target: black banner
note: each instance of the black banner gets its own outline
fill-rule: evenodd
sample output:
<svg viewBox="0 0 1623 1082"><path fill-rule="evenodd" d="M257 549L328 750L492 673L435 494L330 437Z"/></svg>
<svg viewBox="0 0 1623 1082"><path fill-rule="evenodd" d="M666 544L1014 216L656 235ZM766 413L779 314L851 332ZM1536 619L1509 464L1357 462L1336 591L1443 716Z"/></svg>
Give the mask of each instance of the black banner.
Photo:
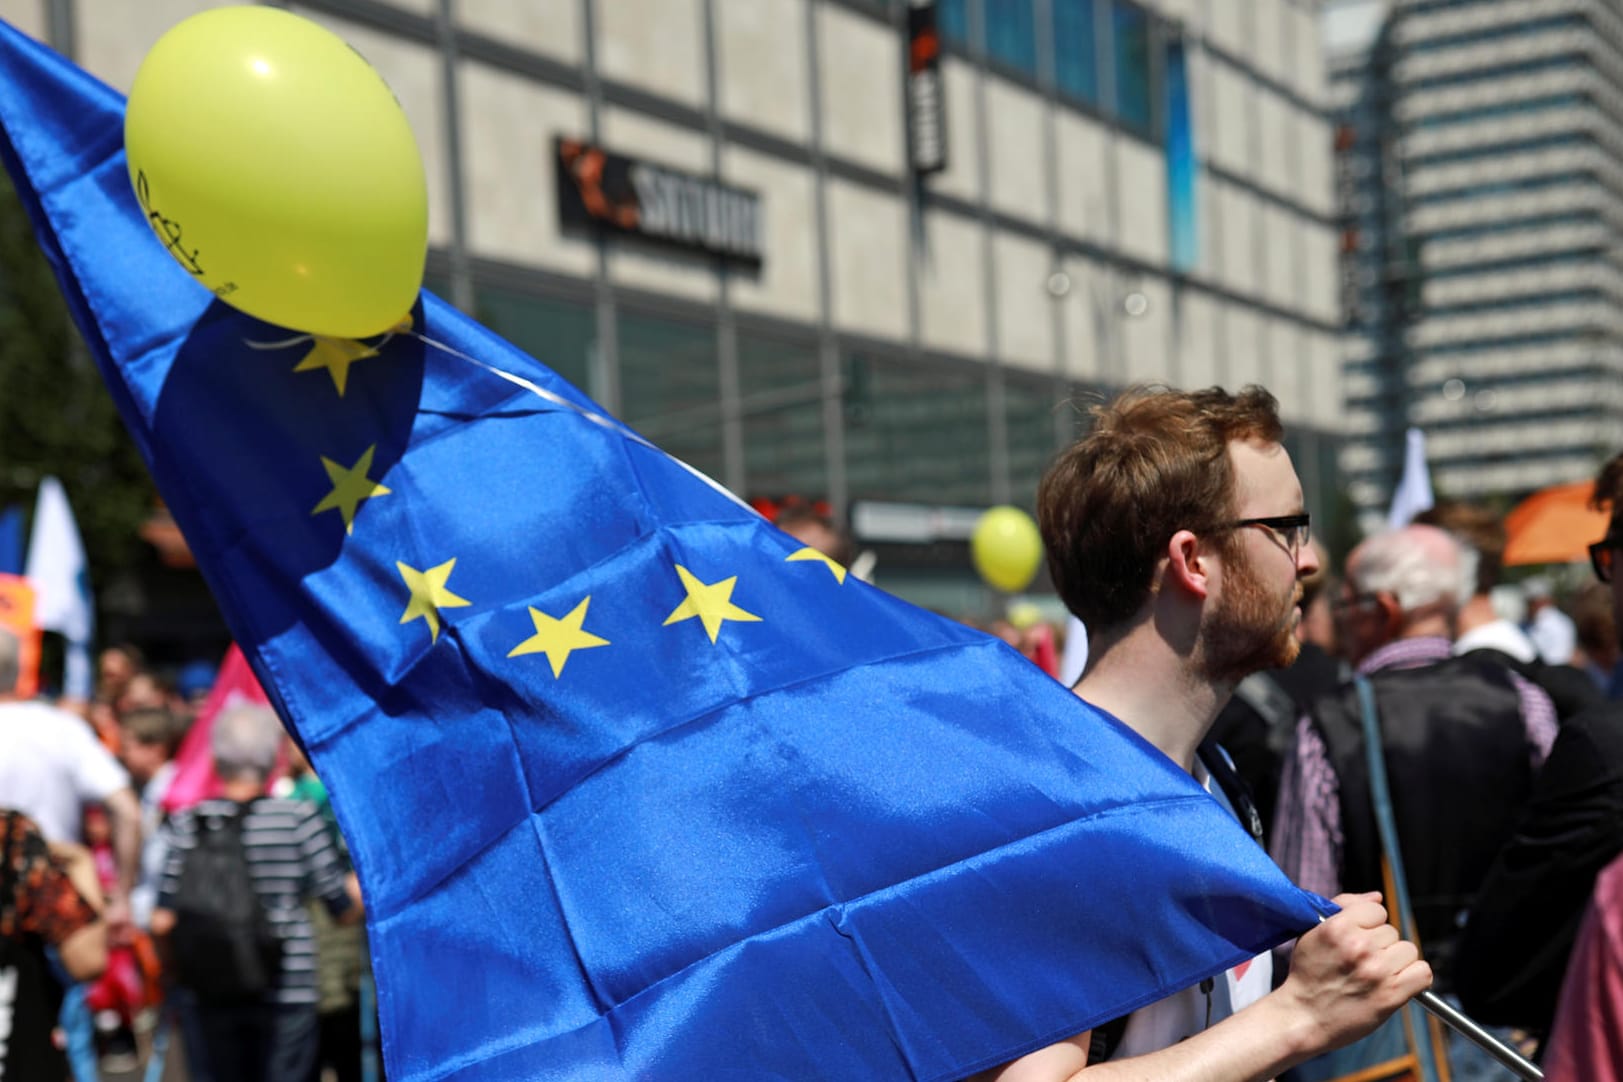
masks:
<svg viewBox="0 0 1623 1082"><path fill-rule="evenodd" d="M909 146L911 167L917 176L943 171L948 164L943 81L940 69L940 41L935 0L911 0L908 13L909 56L906 91Z"/></svg>
<svg viewBox="0 0 1623 1082"><path fill-rule="evenodd" d="M665 244L713 254L754 267L762 263L760 196L707 178L609 152L579 140L558 137L554 143L560 220L565 227L596 228L645 238Z"/></svg>

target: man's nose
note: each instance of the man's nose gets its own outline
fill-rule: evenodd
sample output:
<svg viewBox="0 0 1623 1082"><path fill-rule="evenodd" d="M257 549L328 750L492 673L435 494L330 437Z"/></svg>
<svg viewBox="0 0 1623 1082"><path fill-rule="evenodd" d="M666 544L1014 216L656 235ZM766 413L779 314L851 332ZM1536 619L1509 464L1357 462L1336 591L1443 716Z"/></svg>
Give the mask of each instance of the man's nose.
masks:
<svg viewBox="0 0 1623 1082"><path fill-rule="evenodd" d="M1305 577L1316 573L1320 568L1320 563L1314 546L1310 542L1302 545L1297 554L1297 561L1298 577Z"/></svg>

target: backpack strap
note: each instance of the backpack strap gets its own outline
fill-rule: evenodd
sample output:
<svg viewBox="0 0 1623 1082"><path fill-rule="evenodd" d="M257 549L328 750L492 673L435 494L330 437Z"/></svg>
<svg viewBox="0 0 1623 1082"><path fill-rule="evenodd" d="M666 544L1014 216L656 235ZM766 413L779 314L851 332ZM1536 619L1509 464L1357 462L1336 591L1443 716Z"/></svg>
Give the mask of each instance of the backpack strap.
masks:
<svg viewBox="0 0 1623 1082"><path fill-rule="evenodd" d="M1239 774L1226 748L1208 739L1197 748L1197 757L1233 807L1237 817L1257 844L1265 847L1264 827L1249 786Z"/></svg>
<svg viewBox="0 0 1623 1082"><path fill-rule="evenodd" d="M1359 704L1372 802L1390 879L1398 929L1402 937L1413 940L1415 935L1414 922L1388 782L1378 709L1372 684L1362 673L1353 677ZM1410 1018L1411 1047L1415 1054L1421 1077L1426 1082L1435 1082L1440 1077L1430 1041L1425 1038L1428 1028L1417 1007L1411 1002L1402 1009Z"/></svg>

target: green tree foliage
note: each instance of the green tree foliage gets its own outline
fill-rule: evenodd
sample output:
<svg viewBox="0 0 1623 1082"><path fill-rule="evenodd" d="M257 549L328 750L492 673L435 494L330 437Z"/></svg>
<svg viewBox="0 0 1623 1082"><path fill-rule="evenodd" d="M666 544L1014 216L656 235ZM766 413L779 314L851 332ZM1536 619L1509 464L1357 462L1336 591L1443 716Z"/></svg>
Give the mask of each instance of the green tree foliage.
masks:
<svg viewBox="0 0 1623 1082"><path fill-rule="evenodd" d="M46 476L56 476L65 488L87 550L93 583L104 583L137 560L144 546L136 530L153 507L155 491L147 470L121 422L101 376L72 323L54 277L35 240L32 227L9 181L0 171L0 507L20 504L31 514L38 483Z"/></svg>

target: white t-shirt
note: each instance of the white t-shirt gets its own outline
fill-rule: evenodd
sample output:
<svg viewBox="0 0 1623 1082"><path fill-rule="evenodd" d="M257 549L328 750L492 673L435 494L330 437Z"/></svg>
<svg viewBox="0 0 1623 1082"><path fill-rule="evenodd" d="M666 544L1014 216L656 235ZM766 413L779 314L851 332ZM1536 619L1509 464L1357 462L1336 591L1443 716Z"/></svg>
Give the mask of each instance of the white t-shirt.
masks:
<svg viewBox="0 0 1623 1082"><path fill-rule="evenodd" d="M1535 615L1528 630L1528 635L1546 664L1557 665L1570 663L1576 648L1576 633L1574 620L1553 606L1546 606Z"/></svg>
<svg viewBox="0 0 1623 1082"><path fill-rule="evenodd" d="M89 724L78 716L38 702L0 703L0 806L20 811L34 821L47 841L81 842L84 805L99 802L130 784L128 775L116 758L97 740Z"/></svg>
<svg viewBox="0 0 1623 1082"><path fill-rule="evenodd" d="M1116 1061L1165 1049L1199 1033L1266 996L1272 988L1273 964L1271 953L1265 952L1209 981L1174 994L1131 1014L1119 1045L1109 1059ZM1234 809L1203 767L1197 761L1196 778L1232 814Z"/></svg>
<svg viewBox="0 0 1623 1082"><path fill-rule="evenodd" d="M1509 620L1497 619L1459 635L1453 646L1453 653L1458 656L1479 649L1494 649L1524 663L1530 663L1538 659L1538 651L1533 642L1523 630Z"/></svg>

